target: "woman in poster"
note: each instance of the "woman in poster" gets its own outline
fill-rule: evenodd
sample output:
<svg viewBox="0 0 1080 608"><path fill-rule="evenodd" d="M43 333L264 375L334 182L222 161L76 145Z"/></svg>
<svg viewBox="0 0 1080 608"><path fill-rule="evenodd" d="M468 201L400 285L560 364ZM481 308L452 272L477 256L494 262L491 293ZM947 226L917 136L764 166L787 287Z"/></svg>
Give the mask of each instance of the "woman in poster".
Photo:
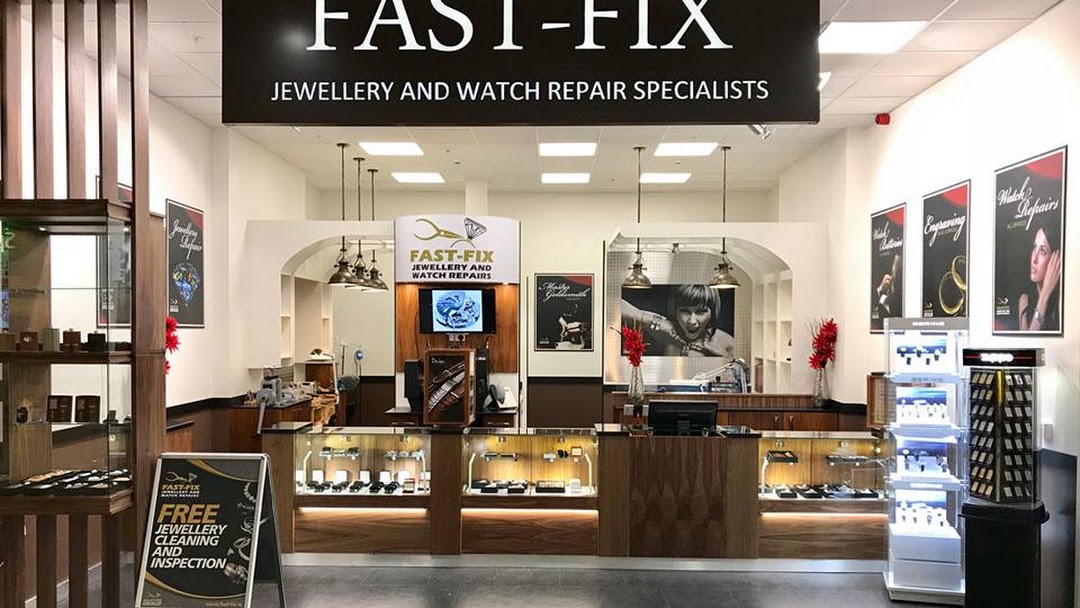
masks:
<svg viewBox="0 0 1080 608"><path fill-rule="evenodd" d="M730 359L734 357L734 339L731 334L721 329L721 303L719 291L704 285L672 285L668 295L666 315L636 307L623 298L622 305L623 324L641 327L645 335L647 356L668 356L721 357Z"/></svg>
<svg viewBox="0 0 1080 608"><path fill-rule="evenodd" d="M1029 283L1019 295L1017 301L1019 330L1024 331L1058 331L1060 327L1059 300L1061 273L1061 257L1060 236L1057 223L1053 220L1042 222L1035 231L1029 258Z"/></svg>

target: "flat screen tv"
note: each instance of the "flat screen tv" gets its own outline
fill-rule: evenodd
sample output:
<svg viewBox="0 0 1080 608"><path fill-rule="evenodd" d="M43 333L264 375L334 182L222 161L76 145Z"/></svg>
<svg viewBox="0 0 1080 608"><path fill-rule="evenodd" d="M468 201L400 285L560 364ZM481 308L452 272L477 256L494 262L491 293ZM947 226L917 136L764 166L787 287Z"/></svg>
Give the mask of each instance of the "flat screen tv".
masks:
<svg viewBox="0 0 1080 608"><path fill-rule="evenodd" d="M649 404L648 423L654 435L699 435L715 429L718 403L714 401L703 401L651 400Z"/></svg>
<svg viewBox="0 0 1080 608"><path fill-rule="evenodd" d="M426 288L419 291L420 333L425 334L440 334L463 333L492 334L496 332L496 316L495 293L494 289L458 288Z"/></svg>

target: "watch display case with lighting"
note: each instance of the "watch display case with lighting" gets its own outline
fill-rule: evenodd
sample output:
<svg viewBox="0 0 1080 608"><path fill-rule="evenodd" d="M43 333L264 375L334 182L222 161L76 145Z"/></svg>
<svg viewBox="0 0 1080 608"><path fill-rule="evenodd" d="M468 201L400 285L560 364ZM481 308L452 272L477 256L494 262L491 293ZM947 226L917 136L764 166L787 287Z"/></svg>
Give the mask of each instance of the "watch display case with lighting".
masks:
<svg viewBox="0 0 1080 608"><path fill-rule="evenodd" d="M597 491L598 438L592 429L469 429L463 440L462 492L466 495L503 497L568 497L595 498Z"/></svg>
<svg viewBox="0 0 1080 608"><path fill-rule="evenodd" d="M759 459L761 463L761 473L759 481L759 499L766 500L807 501L812 500L829 501L842 512L845 501L885 501L885 446L883 441L866 432L766 432L759 441Z"/></svg>
<svg viewBox="0 0 1080 608"><path fill-rule="evenodd" d="M323 506L333 506L333 499L348 496L382 496L399 497L413 495L427 495L430 491L430 471L431 437L424 429L339 427L295 435L293 452L295 495L300 496L326 496L330 502Z"/></svg>
<svg viewBox="0 0 1080 608"><path fill-rule="evenodd" d="M962 506L968 494L968 384L966 371L961 362L961 352L967 340L966 319L898 319L887 319L885 328L889 366L887 394L889 454L887 486L889 499L885 580L891 599L963 605L965 591Z"/></svg>

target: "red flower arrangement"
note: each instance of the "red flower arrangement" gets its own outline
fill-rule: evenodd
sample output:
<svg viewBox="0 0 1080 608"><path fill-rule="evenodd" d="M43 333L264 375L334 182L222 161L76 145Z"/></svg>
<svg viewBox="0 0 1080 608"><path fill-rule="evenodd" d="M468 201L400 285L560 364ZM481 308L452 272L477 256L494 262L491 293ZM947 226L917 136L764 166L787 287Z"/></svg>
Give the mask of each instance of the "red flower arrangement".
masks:
<svg viewBox="0 0 1080 608"><path fill-rule="evenodd" d="M623 339L623 350L633 368L640 367L646 346L642 330L623 325L620 333Z"/></svg>
<svg viewBox="0 0 1080 608"><path fill-rule="evenodd" d="M165 348L169 353L173 353L177 351L180 345L177 331L178 323L172 316L166 316L165 321ZM169 373L171 366L166 358L165 365L165 374Z"/></svg>
<svg viewBox="0 0 1080 608"><path fill-rule="evenodd" d="M834 320L831 318L827 320L822 319L812 322L810 328L813 335L812 346L812 353L809 358L810 368L816 370L824 370L828 363L835 361L836 354L836 345L838 334L838 327Z"/></svg>

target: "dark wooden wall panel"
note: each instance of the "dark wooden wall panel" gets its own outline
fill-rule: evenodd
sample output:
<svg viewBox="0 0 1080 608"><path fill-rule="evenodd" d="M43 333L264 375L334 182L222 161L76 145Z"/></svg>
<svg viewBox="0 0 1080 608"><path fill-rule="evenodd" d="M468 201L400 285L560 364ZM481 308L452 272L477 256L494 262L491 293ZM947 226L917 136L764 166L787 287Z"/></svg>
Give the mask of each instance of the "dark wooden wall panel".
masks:
<svg viewBox="0 0 1080 608"><path fill-rule="evenodd" d="M478 348L489 342L491 373L518 373L519 345L518 341L520 301L518 285L493 285L496 295L496 333L492 335L466 335L465 347ZM405 360L422 358L421 353L429 349L439 349L452 348L445 335L421 335L419 329L419 290L427 286L415 284L400 284L395 286L396 360L396 371L403 374Z"/></svg>
<svg viewBox="0 0 1080 608"><path fill-rule="evenodd" d="M295 511L295 552L425 554L429 552L431 543L430 525L427 511L423 509L303 509Z"/></svg>
<svg viewBox="0 0 1080 608"><path fill-rule="evenodd" d="M590 428L596 423L603 422L603 386L601 378L543 378L529 377L528 382L528 425L534 428Z"/></svg>
<svg viewBox="0 0 1080 608"><path fill-rule="evenodd" d="M680 437L631 438L628 465L631 472L628 507L630 515L630 555L635 557L734 558L752 558L757 556L756 540L757 496L755 491L757 440Z"/></svg>
<svg viewBox="0 0 1080 608"><path fill-rule="evenodd" d="M67 170L68 198L78 199L87 197L86 185L87 181L86 92L86 53L84 19L85 15L85 0L65 0L64 5L65 31L65 71L67 107Z"/></svg>
<svg viewBox="0 0 1080 608"><path fill-rule="evenodd" d="M601 436L599 444L599 465L598 488L599 521L598 550L600 556L624 557L629 556L629 538L631 533L629 511L630 471L625 467L630 457L630 437L613 437Z"/></svg>
<svg viewBox="0 0 1080 608"><path fill-rule="evenodd" d="M53 46L54 42L52 0L32 0L33 94L33 124L35 197L41 199L55 198L54 172L55 168L53 110L54 105L53 66L54 57Z"/></svg>
<svg viewBox="0 0 1080 608"><path fill-rule="evenodd" d="M0 0L0 28L2 32L0 39L0 51L3 55L0 59L0 119L3 136L0 146L0 164L3 186L2 198L9 199L22 198L23 167L22 146L22 78L20 57L22 48L21 9L19 0Z"/></svg>
<svg viewBox="0 0 1080 608"><path fill-rule="evenodd" d="M572 555L597 555L597 513L593 511L525 510L499 509L480 509L462 511L462 554Z"/></svg>
<svg viewBox="0 0 1080 608"><path fill-rule="evenodd" d="M391 420L384 412L395 405L395 379L391 377L374 377L366 378L362 377L358 386L346 397L358 403L356 407L350 407L350 418L348 422L349 426L391 426Z"/></svg>
<svg viewBox="0 0 1080 608"><path fill-rule="evenodd" d="M439 433L432 436L430 517L431 523L430 549L432 554L455 555L462 551L462 502L461 485L463 452L461 435L454 433Z"/></svg>
<svg viewBox="0 0 1080 608"><path fill-rule="evenodd" d="M885 560L885 527L887 523L887 515L832 515L824 516L817 514L770 513L762 516L758 525L760 558L809 559L838 559Z"/></svg>

